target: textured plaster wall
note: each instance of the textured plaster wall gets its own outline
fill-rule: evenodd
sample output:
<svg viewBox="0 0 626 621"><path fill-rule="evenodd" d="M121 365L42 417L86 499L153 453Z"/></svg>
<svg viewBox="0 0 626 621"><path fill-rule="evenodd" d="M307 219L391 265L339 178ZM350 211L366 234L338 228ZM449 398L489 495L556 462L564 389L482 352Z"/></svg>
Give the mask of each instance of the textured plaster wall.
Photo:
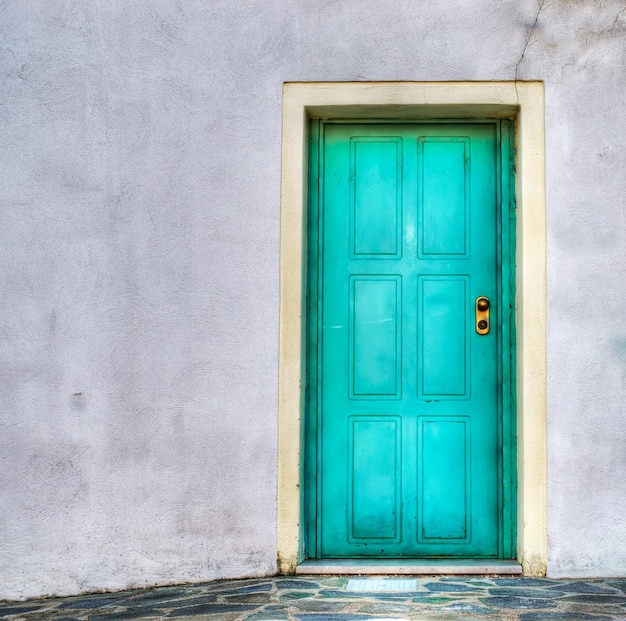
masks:
<svg viewBox="0 0 626 621"><path fill-rule="evenodd" d="M437 3L422 1L154 0L148 3L119 0L6 0L0 3L0 367L0 597L11 598L224 577L260 575L276 572L276 479L278 272L281 88L284 81L545 79L549 256L549 510L549 573L554 576L626 574L626 427L623 423L626 398L626 143L626 11L622 1L451 0Z"/></svg>

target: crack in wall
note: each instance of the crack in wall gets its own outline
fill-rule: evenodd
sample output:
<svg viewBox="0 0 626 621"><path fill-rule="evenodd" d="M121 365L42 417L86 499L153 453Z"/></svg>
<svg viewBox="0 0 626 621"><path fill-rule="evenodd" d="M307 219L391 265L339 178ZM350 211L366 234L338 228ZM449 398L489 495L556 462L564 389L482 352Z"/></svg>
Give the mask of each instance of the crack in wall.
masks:
<svg viewBox="0 0 626 621"><path fill-rule="evenodd" d="M534 21L528 32L520 57L515 66L515 70L514 79L517 98L519 104L519 95L517 89L517 83L519 79L519 67L523 60L528 46L534 32L537 26L539 18L541 12L544 7L546 0L540 0L538 8L535 17Z"/></svg>
<svg viewBox="0 0 626 621"><path fill-rule="evenodd" d="M623 7L617 14L615 18L612 26L609 32L613 32L617 29L617 25L620 18L622 14L626 11L626 7Z"/></svg>

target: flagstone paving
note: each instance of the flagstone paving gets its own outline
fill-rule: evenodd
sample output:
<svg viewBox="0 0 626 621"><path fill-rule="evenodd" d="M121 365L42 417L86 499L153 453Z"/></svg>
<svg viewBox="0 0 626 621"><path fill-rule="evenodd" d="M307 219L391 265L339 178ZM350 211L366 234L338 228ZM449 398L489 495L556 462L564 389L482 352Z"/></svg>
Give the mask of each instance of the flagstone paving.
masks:
<svg viewBox="0 0 626 621"><path fill-rule="evenodd" d="M394 583L394 577L365 578L382 591L367 591L368 584L358 583L359 590L347 591L348 581L354 577L316 577L275 577L263 579L219 581L199 584L60 598L49 598L16 602L0 602L0 618L9 620L96 621L174 619L200 621L448 621L484 619L490 621L626 621L626 579L566 580L485 577L418 577L411 586L412 590L394 591L395 586L407 588L406 575Z"/></svg>

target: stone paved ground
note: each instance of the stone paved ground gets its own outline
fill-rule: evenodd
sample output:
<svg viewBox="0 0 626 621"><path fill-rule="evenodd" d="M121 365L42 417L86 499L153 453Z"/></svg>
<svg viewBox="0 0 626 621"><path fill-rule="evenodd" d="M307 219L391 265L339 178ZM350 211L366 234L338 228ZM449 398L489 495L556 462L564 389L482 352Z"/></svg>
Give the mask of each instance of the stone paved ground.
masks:
<svg viewBox="0 0 626 621"><path fill-rule="evenodd" d="M347 592L348 577L274 577L263 579L221 581L199 584L72 597L31 600L20 602L0 602L0 618L29 621L45 620L60 621L88 620L93 621L140 619L148 620L169 618L198 621L371 621L384 619L398 621L449 621L478 619L510 621L585 621L626 620L626 579L584 580L565 580L483 577L419 577L413 591ZM401 578L385 577L382 587L400 585L389 581L410 579L406 576ZM366 578L380 582L381 578Z"/></svg>

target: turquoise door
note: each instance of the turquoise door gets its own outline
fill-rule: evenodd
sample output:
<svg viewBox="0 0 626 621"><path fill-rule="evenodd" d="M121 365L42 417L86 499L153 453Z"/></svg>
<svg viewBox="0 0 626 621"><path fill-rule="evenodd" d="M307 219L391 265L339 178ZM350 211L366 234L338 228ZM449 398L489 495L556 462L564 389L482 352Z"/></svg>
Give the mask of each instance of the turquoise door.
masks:
<svg viewBox="0 0 626 621"><path fill-rule="evenodd" d="M310 530L316 546L310 557L507 557L503 542L503 465L501 388L501 259L499 163L500 143L498 122L443 124L322 124L317 144L317 211L311 239L318 250L316 261L310 346L316 363L310 385L316 413L309 444L317 453L309 463L315 487L310 514L316 522ZM477 312L477 299L488 298L488 312Z"/></svg>

